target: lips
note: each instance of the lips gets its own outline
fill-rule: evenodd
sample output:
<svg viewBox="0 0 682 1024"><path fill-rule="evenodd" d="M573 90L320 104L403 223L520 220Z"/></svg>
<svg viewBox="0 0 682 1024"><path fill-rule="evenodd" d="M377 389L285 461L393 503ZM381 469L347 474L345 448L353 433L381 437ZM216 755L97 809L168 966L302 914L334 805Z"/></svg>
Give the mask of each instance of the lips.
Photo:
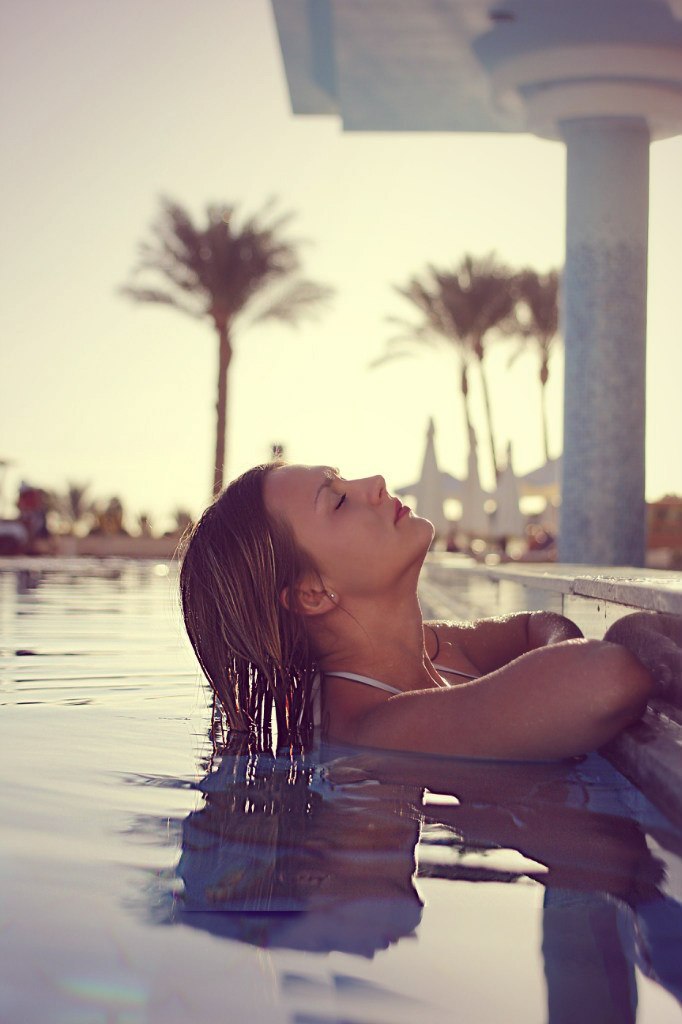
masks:
<svg viewBox="0 0 682 1024"><path fill-rule="evenodd" d="M404 515L409 513L410 509L406 506L404 506L396 497L395 502L395 510L394 523L397 523Z"/></svg>

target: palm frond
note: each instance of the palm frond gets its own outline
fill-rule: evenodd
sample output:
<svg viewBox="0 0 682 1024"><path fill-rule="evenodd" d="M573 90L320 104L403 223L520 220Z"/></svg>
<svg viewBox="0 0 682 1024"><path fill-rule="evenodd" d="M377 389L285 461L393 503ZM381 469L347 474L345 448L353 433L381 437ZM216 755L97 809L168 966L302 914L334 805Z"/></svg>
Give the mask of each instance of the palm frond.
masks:
<svg viewBox="0 0 682 1024"><path fill-rule="evenodd" d="M527 311L526 321L519 333L529 342L535 344L540 351L541 359L546 360L552 347L557 340L559 327L559 301L560 275L558 270L552 270L545 274L540 274L529 268L525 268L517 276L517 287L518 301Z"/></svg>
<svg viewBox="0 0 682 1024"><path fill-rule="evenodd" d="M395 292L414 306L422 318L416 325L399 316L388 319L404 332L388 342L389 350L371 364L375 367L397 356L389 349L393 342L424 343L432 347L445 342L454 350L459 359L464 377L472 358L482 361L484 354L484 340L513 333L517 295L515 274L492 253L481 258L466 254L452 270L441 269L430 263L421 276L412 276L405 285L393 285Z"/></svg>
<svg viewBox="0 0 682 1024"><path fill-rule="evenodd" d="M442 335L434 331L428 324L417 325L405 323L403 331L388 338L386 344L390 346L400 343L404 343L411 344L416 352L419 345L424 345L434 348L438 348L447 343L446 340Z"/></svg>
<svg viewBox="0 0 682 1024"><path fill-rule="evenodd" d="M122 286L119 290L120 294L139 302L146 302L167 305L177 309L192 317L200 319L206 315L205 312L191 308L183 303L176 297L170 294L156 289L144 288L137 288L133 286Z"/></svg>
<svg viewBox="0 0 682 1024"><path fill-rule="evenodd" d="M384 320L401 328L401 332L387 339L385 352L370 363L369 367L373 369L393 360L417 354L420 345L436 348L443 346L445 339L431 328L428 324L415 324L402 318L394 316L388 316Z"/></svg>
<svg viewBox="0 0 682 1024"><path fill-rule="evenodd" d="M334 292L330 287L306 279L301 275L300 240L294 240L286 231L293 217L293 213L277 210L274 197L258 211L244 218L235 204L213 203L206 206L204 224L198 224L184 207L166 196L161 196L159 214L138 251L138 261L131 279L120 292L135 301L160 304L175 308L195 318L211 317L219 331L230 330L238 319L252 323L275 319L292 326L322 308Z"/></svg>
<svg viewBox="0 0 682 1024"><path fill-rule="evenodd" d="M394 360L409 357L414 357L416 353L414 349L410 348L387 350L381 355L377 357L368 364L369 369L374 369Z"/></svg>
<svg viewBox="0 0 682 1024"><path fill-rule="evenodd" d="M293 326L299 323L302 318L317 314L322 304L327 302L334 296L334 288L307 280L300 280L295 282L274 298L263 308L254 313L250 319L250 323L263 322L267 320L276 319Z"/></svg>

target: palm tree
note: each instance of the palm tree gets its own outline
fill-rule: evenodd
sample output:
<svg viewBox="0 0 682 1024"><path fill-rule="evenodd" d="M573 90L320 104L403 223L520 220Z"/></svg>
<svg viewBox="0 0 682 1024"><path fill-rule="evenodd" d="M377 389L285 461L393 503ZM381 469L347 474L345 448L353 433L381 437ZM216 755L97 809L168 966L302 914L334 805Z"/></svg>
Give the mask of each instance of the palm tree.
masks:
<svg viewBox="0 0 682 1024"><path fill-rule="evenodd" d="M92 517L92 501L86 496L91 484L81 484L67 481L66 491L51 490L46 492L48 510L56 521L56 532L73 535L79 533L78 527L84 527L87 520Z"/></svg>
<svg viewBox="0 0 682 1024"><path fill-rule="evenodd" d="M387 317L388 321L400 327L404 332L390 339L387 352L372 363L373 368L406 353L405 349L398 346L405 341L434 346L444 337L451 343L456 356L459 381L468 436L472 428L469 400L469 373L472 353L458 332L448 310L439 293L430 280L425 282L414 276L406 286L394 286L396 291L414 304L423 316L422 322L417 324L399 317Z"/></svg>
<svg viewBox="0 0 682 1024"><path fill-rule="evenodd" d="M463 397L467 428L472 427L468 399L468 379L471 363L475 361L479 370L483 391L492 464L497 476L498 468L489 388L484 362L487 340L491 331L496 328L505 333L509 331L515 305L514 275L491 254L479 259L467 254L453 271L441 271L430 265L424 279L413 277L406 287L397 287L397 292L413 303L422 315L422 322L416 325L400 320L396 321L408 329L408 338L413 341L432 343L442 338L454 348L458 356L460 375L460 388Z"/></svg>
<svg viewBox="0 0 682 1024"><path fill-rule="evenodd" d="M187 510L180 508L175 510L174 515L175 525L171 532L181 534L191 529L194 524L193 516Z"/></svg>
<svg viewBox="0 0 682 1024"><path fill-rule="evenodd" d="M90 511L91 501L86 496L90 488L90 483L80 484L68 481L67 486L67 490L65 496L66 509L67 515L70 521L71 528L70 532L75 532L76 526L84 520Z"/></svg>
<svg viewBox="0 0 682 1024"><path fill-rule="evenodd" d="M153 537L153 526L150 514L145 512L140 512L137 517L137 524L139 528L141 537Z"/></svg>
<svg viewBox="0 0 682 1024"><path fill-rule="evenodd" d="M540 369L542 430L545 460L550 461L548 441L548 433L546 399L546 388L549 372L549 360L552 348L558 336L559 318L559 293L560 275L556 269L542 275L527 267L516 276L517 303L514 333L521 336L521 345L510 361L510 365L521 350L530 343L537 351L540 362Z"/></svg>
<svg viewBox="0 0 682 1024"><path fill-rule="evenodd" d="M213 486L214 497L222 490L225 466L228 389L228 372L233 352L232 340L235 326L248 312L250 325L270 318L295 326L304 314L314 310L331 295L331 289L299 277L300 265L298 243L283 237L282 232L292 214L274 215L271 202L255 215L239 220L236 207L228 205L208 205L205 226L197 226L184 208L170 199L161 199L162 212L152 227L152 240L140 245L140 261L134 273L149 272L161 278L166 288L125 286L122 292L137 301L166 304L196 318L211 322L218 336L217 426Z"/></svg>

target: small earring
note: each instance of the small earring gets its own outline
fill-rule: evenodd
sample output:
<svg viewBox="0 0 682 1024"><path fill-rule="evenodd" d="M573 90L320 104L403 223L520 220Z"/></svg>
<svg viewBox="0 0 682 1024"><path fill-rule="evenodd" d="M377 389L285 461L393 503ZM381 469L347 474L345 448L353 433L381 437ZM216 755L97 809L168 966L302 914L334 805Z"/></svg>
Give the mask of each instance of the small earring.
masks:
<svg viewBox="0 0 682 1024"><path fill-rule="evenodd" d="M331 600L335 600L336 599L336 595L332 592L328 592L328 595Z"/></svg>

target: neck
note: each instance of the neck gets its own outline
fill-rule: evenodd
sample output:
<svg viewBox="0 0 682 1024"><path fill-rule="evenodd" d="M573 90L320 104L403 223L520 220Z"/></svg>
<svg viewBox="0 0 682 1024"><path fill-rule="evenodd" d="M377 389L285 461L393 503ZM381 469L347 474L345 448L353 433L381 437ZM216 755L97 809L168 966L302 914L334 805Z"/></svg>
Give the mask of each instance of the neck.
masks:
<svg viewBox="0 0 682 1024"><path fill-rule="evenodd" d="M320 624L318 635L315 639L319 650L325 651L319 658L322 672L351 671L387 681L399 687L412 687L418 679L426 684L435 677L425 650L422 613L415 590L410 593L381 598L357 599L348 607L343 606L324 617L330 621Z"/></svg>

